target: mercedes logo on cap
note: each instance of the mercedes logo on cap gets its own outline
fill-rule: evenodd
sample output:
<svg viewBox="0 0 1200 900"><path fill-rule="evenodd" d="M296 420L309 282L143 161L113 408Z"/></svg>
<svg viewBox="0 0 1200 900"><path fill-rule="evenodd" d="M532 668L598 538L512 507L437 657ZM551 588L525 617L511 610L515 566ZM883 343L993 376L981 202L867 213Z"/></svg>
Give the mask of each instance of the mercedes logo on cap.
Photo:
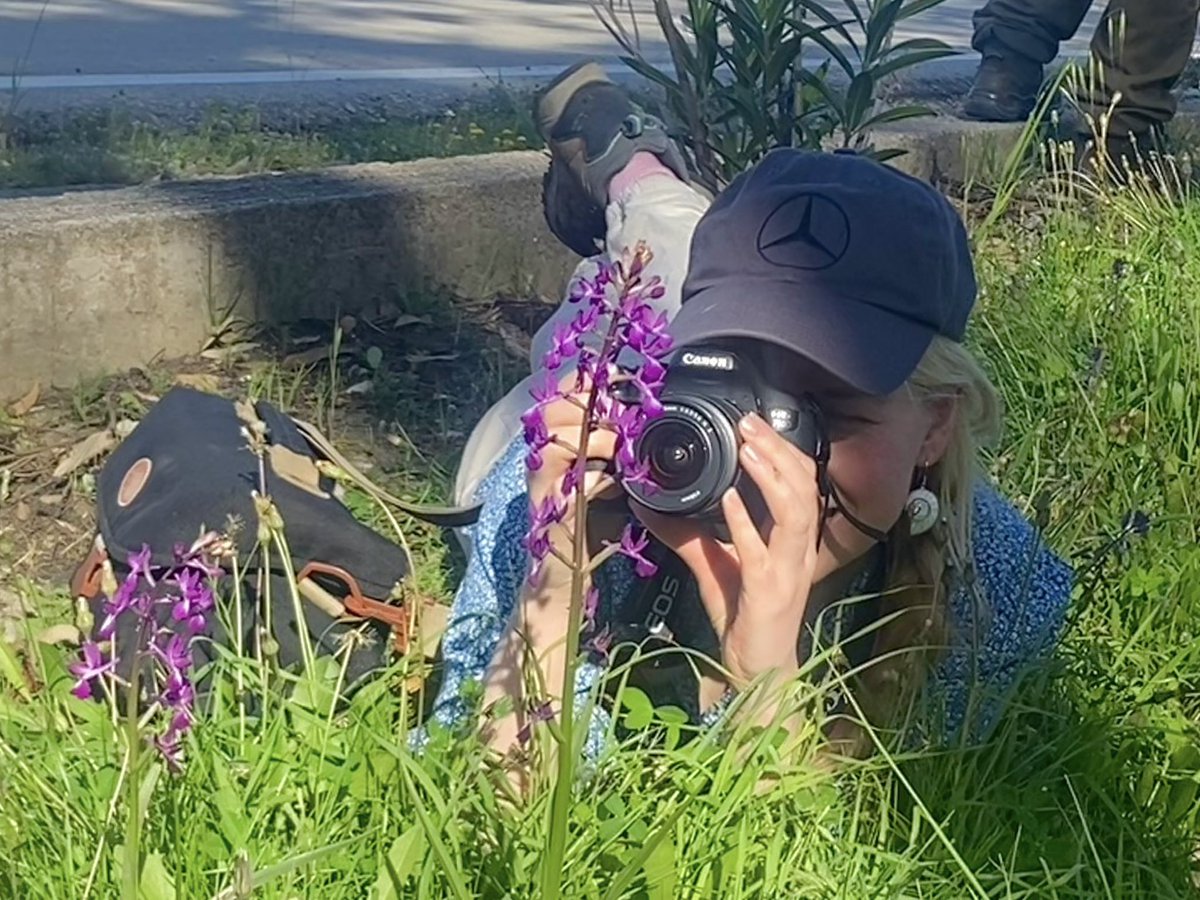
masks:
<svg viewBox="0 0 1200 900"><path fill-rule="evenodd" d="M764 222L758 234L757 249L763 258L774 265L805 270L818 270L827 268L838 262L849 249L850 231L848 218L841 206L825 195L813 192L803 192L790 197L774 209Z"/></svg>

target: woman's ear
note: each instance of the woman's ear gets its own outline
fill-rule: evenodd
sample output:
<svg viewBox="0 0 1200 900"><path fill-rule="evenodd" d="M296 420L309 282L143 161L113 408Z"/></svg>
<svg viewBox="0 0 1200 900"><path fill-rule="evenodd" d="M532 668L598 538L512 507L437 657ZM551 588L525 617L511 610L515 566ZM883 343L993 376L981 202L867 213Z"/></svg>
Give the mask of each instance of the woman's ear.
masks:
<svg viewBox="0 0 1200 900"><path fill-rule="evenodd" d="M925 465L933 465L941 461L947 450L957 422L959 399L957 395L936 397L926 401L926 408L929 418L929 427L924 439L918 459Z"/></svg>

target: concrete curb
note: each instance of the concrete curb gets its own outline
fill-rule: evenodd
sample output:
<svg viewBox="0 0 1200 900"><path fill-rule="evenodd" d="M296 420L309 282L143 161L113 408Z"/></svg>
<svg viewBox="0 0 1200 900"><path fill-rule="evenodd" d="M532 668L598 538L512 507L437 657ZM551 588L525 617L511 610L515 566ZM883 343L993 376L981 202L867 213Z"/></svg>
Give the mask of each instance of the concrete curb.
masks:
<svg viewBox="0 0 1200 900"><path fill-rule="evenodd" d="M33 381L62 385L165 357L193 354L229 308L260 321L279 322L308 317L330 320L340 312L362 312L399 302L416 291L441 290L464 296L485 297L503 290L558 298L576 258L549 235L541 214L541 181L546 162L542 153L528 152L405 163L339 167L308 173L188 182L0 200L0 398L24 392ZM908 120L876 131L876 146L907 151L892 164L924 180L994 180L1023 130L1021 125L982 125L947 117ZM1200 113L1189 108L1176 119L1185 129L1200 126Z"/></svg>
<svg viewBox="0 0 1200 900"><path fill-rule="evenodd" d="M574 258L547 233L539 199L546 158L533 152L443 160L341 167L310 173L164 184L0 201L0 397L15 394L36 380L61 385L166 357L195 353L229 307L258 320L279 321L366 311L433 287L472 297L508 290L558 297Z"/></svg>

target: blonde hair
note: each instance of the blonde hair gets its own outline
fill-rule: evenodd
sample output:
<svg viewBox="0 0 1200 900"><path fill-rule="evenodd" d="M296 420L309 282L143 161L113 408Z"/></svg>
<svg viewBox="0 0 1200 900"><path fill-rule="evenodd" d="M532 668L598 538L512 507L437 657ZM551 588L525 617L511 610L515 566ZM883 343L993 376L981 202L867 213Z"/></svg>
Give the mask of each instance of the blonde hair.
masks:
<svg viewBox="0 0 1200 900"><path fill-rule="evenodd" d="M876 632L872 660L857 677L859 703L873 724L884 725L909 706L949 637L948 600L956 579L965 575L972 566L971 543L974 482L981 473L980 452L998 439L1001 421L1001 399L982 368L962 344L937 335L907 383L907 389L919 403L954 397L956 406L951 435L943 458L928 469L928 487L938 495L941 521L930 531L916 537L910 534L908 517L904 514L889 535L882 613L887 622ZM831 738L850 744L842 749L860 756L871 744L860 728L835 727Z"/></svg>

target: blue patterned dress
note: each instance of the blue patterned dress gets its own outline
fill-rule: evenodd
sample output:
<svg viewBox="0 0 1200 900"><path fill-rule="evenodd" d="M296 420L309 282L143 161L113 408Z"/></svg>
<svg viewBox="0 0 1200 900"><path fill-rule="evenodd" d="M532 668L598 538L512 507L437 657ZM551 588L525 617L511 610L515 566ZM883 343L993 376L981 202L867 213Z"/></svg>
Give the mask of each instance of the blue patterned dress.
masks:
<svg viewBox="0 0 1200 900"><path fill-rule="evenodd" d="M958 587L951 594L951 647L942 655L923 691L921 731L940 744L962 737L978 741L991 732L1021 672L1045 658L1057 642L1071 593L1072 573L1067 565L1047 549L1032 526L989 485L980 482L975 489L973 532L974 577L970 587ZM521 541L529 525L522 438L518 437L491 469L475 494L483 509L470 534L474 546L463 581L457 591L443 643L445 674L433 712L434 720L449 727L459 724L472 712L463 688L482 679L516 604L527 565ZM613 620L632 593L636 576L625 558L617 556L600 568L595 579L601 595L597 623ZM604 712L596 707L589 727L588 754L599 752L608 724ZM591 662L580 667L576 686L581 698L589 694L602 670Z"/></svg>

